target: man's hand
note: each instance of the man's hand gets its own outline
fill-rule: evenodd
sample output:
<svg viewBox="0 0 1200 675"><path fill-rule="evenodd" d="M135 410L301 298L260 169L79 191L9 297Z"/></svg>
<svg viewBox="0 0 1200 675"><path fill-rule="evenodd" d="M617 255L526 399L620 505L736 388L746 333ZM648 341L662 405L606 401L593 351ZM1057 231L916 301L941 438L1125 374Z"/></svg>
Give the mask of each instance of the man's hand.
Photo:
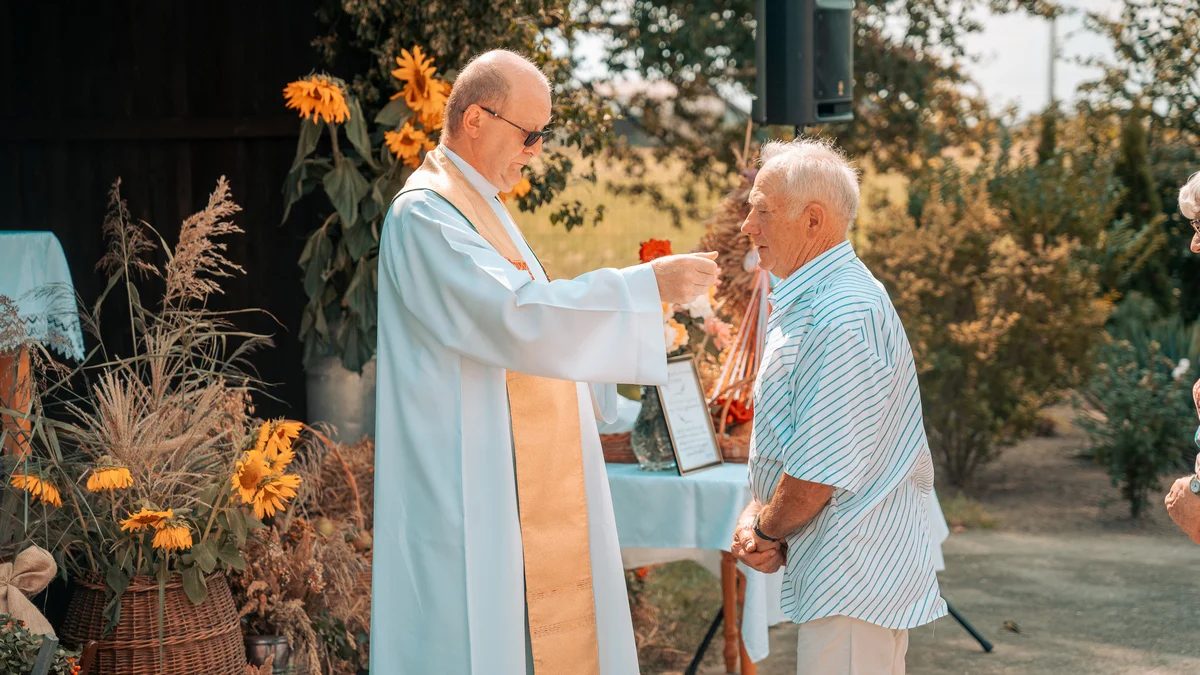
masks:
<svg viewBox="0 0 1200 675"><path fill-rule="evenodd" d="M753 531L753 521L762 507L760 503L753 501L748 505L739 519L730 551L741 561L753 569L768 574L776 572L786 563L786 547L780 542L768 542L757 537Z"/></svg>
<svg viewBox="0 0 1200 675"><path fill-rule="evenodd" d="M718 281L719 268L714 261L717 256L716 251L707 253L672 255L658 258L650 262L655 274L661 302L675 304L686 304L691 302Z"/></svg>

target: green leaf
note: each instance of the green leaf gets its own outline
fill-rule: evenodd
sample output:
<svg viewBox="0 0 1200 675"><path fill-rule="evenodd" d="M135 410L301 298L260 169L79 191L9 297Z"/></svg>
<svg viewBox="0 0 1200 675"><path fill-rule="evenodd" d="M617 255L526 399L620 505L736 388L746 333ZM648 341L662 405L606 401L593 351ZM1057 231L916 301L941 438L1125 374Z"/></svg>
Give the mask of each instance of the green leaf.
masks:
<svg viewBox="0 0 1200 675"><path fill-rule="evenodd" d="M364 213L364 218L358 224L353 227L343 229L344 241L348 254L353 261L360 261L370 253L378 244L372 228ZM363 204L372 204L372 200L366 200Z"/></svg>
<svg viewBox="0 0 1200 675"><path fill-rule="evenodd" d="M183 586L186 594L193 604L198 605L204 602L207 597L207 589L205 580L200 570L195 566L183 568L182 573Z"/></svg>
<svg viewBox="0 0 1200 675"><path fill-rule="evenodd" d="M220 561L235 570L240 571L246 569L246 562L240 551L239 547L232 542L228 542L218 551L217 556Z"/></svg>
<svg viewBox="0 0 1200 675"><path fill-rule="evenodd" d="M352 144L362 157L369 163L373 164L371 152L372 148L368 133L365 117L357 98L351 100L349 107L350 111L350 117L345 126L348 137Z"/></svg>
<svg viewBox="0 0 1200 675"><path fill-rule="evenodd" d="M217 564L217 560L212 542L203 542L192 547L190 551L192 553L199 568L205 575L212 573Z"/></svg>
<svg viewBox="0 0 1200 675"><path fill-rule="evenodd" d="M390 101L375 117L375 123L396 129L413 117L413 111L408 106L402 96Z"/></svg>
<svg viewBox="0 0 1200 675"><path fill-rule="evenodd" d="M121 620L121 599L130 582L130 578L120 566L114 565L109 567L105 576L107 601L103 610L104 624L102 631L104 635L109 635Z"/></svg>
<svg viewBox="0 0 1200 675"><path fill-rule="evenodd" d="M344 222L353 225L358 218L358 204L369 191L369 184L354 165L349 160L343 160L325 176L323 182L327 195Z"/></svg>
<svg viewBox="0 0 1200 675"><path fill-rule="evenodd" d="M283 191L285 208L281 220L281 224L286 223L292 207L305 194L304 182L307 177L307 164L301 163L298 167L294 167L285 178Z"/></svg>
<svg viewBox="0 0 1200 675"><path fill-rule="evenodd" d="M301 265L305 272L304 281L304 287L307 294L311 299L318 296L325 283L325 273L333 253L333 244L323 229L319 229L310 236L301 258Z"/></svg>
<svg viewBox="0 0 1200 675"><path fill-rule="evenodd" d="M250 531L255 531L265 529L268 527L258 518L251 514L246 514L245 517L246 522Z"/></svg>
<svg viewBox="0 0 1200 675"><path fill-rule="evenodd" d="M249 531L245 515L241 510L236 508L228 511L228 519L229 529L233 532L238 547L244 546Z"/></svg>
<svg viewBox="0 0 1200 675"><path fill-rule="evenodd" d="M321 133L325 127L325 123L321 121L314 123L308 120L304 120L300 123L301 127L296 155L290 171L295 171L316 148L320 139ZM313 119L319 119L315 115Z"/></svg>

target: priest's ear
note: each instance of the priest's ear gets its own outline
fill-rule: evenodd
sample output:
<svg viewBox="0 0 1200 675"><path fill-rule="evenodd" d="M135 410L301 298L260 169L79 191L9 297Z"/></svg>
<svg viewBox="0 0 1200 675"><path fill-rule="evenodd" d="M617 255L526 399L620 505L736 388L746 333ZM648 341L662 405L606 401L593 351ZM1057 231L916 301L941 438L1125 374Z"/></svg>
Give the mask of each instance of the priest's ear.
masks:
<svg viewBox="0 0 1200 675"><path fill-rule="evenodd" d="M479 138L482 133L482 124L484 116L487 114L478 104L471 104L463 114L461 129L468 137L475 139Z"/></svg>

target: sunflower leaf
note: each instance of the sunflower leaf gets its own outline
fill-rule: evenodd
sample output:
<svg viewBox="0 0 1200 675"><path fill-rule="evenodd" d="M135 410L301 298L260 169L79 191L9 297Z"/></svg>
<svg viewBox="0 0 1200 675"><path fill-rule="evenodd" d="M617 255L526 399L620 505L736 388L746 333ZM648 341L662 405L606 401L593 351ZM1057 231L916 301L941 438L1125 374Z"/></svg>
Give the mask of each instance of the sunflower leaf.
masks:
<svg viewBox="0 0 1200 675"><path fill-rule="evenodd" d="M205 575L209 574L216 568L217 560L212 542L203 542L192 547L190 551L193 555L196 562L200 569Z"/></svg>
<svg viewBox="0 0 1200 675"><path fill-rule="evenodd" d="M290 171L294 172L316 148L319 142L322 132L325 127L325 123L321 121L314 123L308 120L302 120L296 155Z"/></svg>
<svg viewBox="0 0 1200 675"><path fill-rule="evenodd" d="M205 581L198 566L191 566L183 569L182 574L183 587L189 599L194 605L198 605L204 602L207 597L207 589Z"/></svg>
<svg viewBox="0 0 1200 675"><path fill-rule="evenodd" d="M220 561L237 571L241 571L245 569L247 564L238 547L232 542L228 542L218 551L217 556Z"/></svg>
<svg viewBox="0 0 1200 675"><path fill-rule="evenodd" d="M358 218L358 203L369 191L369 184L354 165L349 161L343 160L325 176L323 181L326 193L345 224L353 226Z"/></svg>
<svg viewBox="0 0 1200 675"><path fill-rule="evenodd" d="M413 112L408 106L403 97L399 97L392 100L376 115L375 122L378 124L395 128L399 127L412 118Z"/></svg>
<svg viewBox="0 0 1200 675"><path fill-rule="evenodd" d="M346 131L350 141L358 152L369 164L374 165L371 151L372 147L362 109L357 99L352 99L350 106L350 117L345 126Z"/></svg>
<svg viewBox="0 0 1200 675"><path fill-rule="evenodd" d="M244 546L248 533L248 528L244 513L239 509L230 509L227 513L228 521L230 528L234 535L238 546Z"/></svg>

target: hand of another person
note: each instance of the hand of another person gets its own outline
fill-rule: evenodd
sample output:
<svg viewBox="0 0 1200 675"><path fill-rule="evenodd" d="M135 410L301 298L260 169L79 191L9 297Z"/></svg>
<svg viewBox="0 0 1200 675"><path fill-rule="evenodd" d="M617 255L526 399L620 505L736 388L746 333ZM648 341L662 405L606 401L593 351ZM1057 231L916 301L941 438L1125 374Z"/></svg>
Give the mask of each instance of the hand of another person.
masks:
<svg viewBox="0 0 1200 675"><path fill-rule="evenodd" d="M781 543L775 543L758 540L754 544L749 546L754 551L748 551L746 543L736 537L731 551L737 559L753 569L768 574L778 571L786 562L786 545Z"/></svg>
<svg viewBox="0 0 1200 675"><path fill-rule="evenodd" d="M661 302L675 304L686 304L691 302L718 281L719 268L714 261L717 256L716 252L674 255L657 258L649 263L655 273Z"/></svg>

